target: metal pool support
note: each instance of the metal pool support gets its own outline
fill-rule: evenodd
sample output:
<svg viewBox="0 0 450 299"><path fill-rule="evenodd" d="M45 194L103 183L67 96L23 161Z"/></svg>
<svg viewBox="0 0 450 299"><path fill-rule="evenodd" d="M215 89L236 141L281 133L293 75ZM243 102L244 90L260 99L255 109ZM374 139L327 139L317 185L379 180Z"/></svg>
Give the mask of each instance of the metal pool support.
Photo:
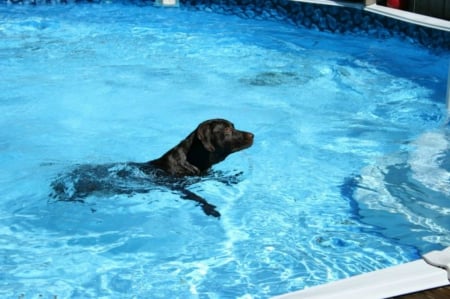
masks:
<svg viewBox="0 0 450 299"><path fill-rule="evenodd" d="M179 5L179 0L155 0L154 4L157 6L170 7L178 7Z"/></svg>
<svg viewBox="0 0 450 299"><path fill-rule="evenodd" d="M450 62L449 65L447 81L447 86L446 101L446 105L448 110L450 110Z"/></svg>

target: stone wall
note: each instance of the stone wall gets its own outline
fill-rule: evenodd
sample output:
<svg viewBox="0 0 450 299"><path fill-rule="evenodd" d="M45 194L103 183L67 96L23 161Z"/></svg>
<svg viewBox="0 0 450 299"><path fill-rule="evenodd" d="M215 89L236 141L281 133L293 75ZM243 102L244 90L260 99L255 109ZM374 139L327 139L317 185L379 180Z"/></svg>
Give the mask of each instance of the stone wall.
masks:
<svg viewBox="0 0 450 299"><path fill-rule="evenodd" d="M450 50L450 32L433 29L412 24L364 11L359 9L297 2L286 0L180 0L181 5L189 9L212 11L217 13L238 15L243 18L248 18L283 21L291 23L301 27L309 28L315 30L342 33L363 34L373 36L379 38L386 38L395 36L426 47L446 50Z"/></svg>

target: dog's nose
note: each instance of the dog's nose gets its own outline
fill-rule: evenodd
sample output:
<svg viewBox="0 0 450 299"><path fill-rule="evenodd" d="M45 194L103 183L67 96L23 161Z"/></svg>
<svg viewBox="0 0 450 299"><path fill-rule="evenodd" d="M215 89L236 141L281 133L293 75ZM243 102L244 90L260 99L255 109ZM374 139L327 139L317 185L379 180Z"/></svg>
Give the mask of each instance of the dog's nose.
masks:
<svg viewBox="0 0 450 299"><path fill-rule="evenodd" d="M247 138L253 140L254 138L254 134L252 133L247 133Z"/></svg>

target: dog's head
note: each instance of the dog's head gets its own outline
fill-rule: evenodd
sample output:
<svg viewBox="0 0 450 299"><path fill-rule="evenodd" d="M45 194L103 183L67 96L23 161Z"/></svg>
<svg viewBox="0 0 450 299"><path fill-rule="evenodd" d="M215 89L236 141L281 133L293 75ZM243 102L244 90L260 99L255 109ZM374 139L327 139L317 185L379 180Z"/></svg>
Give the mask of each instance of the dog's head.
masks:
<svg viewBox="0 0 450 299"><path fill-rule="evenodd" d="M196 135L206 150L211 153L214 153L219 156L223 156L222 161L227 155L247 148L253 144L254 135L252 133L238 130L236 130L233 123L223 119L213 119L201 123L196 130Z"/></svg>
<svg viewBox="0 0 450 299"><path fill-rule="evenodd" d="M230 154L244 149L250 147L253 143L254 136L252 133L236 130L231 122L223 119L211 119L203 122L187 137L161 157L158 159L150 161L151 165L164 170L170 174L179 176L190 175L196 175L208 170L211 166L224 160Z"/></svg>

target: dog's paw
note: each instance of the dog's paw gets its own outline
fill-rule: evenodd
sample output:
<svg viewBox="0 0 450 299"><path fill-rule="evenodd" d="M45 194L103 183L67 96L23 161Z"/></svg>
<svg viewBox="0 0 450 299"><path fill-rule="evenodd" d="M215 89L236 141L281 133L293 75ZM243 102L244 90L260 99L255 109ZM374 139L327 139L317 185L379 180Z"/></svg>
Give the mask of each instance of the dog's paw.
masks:
<svg viewBox="0 0 450 299"><path fill-rule="evenodd" d="M205 214L209 216L214 216L212 217L220 218L221 214L216 209L215 210L216 206L208 204L204 204L203 206L202 204L202 208Z"/></svg>

